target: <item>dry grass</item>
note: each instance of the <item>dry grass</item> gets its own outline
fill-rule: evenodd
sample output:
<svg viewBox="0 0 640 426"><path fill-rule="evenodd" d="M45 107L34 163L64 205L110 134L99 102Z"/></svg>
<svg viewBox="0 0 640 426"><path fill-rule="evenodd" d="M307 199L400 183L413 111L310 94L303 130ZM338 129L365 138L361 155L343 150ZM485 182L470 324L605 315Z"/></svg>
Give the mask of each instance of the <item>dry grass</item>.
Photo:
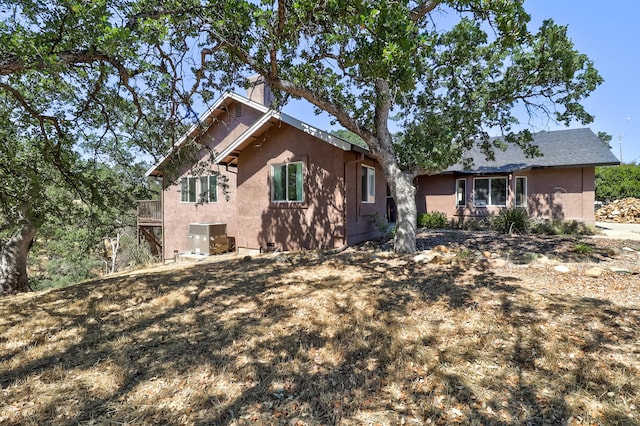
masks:
<svg viewBox="0 0 640 426"><path fill-rule="evenodd" d="M0 424L325 424L358 425L381 424L640 424L640 313L637 306L614 304L607 299L539 291L518 277L459 266L417 265L408 258L373 252L349 251L333 256L316 253L199 264L186 268L132 274L45 292L0 299Z"/></svg>

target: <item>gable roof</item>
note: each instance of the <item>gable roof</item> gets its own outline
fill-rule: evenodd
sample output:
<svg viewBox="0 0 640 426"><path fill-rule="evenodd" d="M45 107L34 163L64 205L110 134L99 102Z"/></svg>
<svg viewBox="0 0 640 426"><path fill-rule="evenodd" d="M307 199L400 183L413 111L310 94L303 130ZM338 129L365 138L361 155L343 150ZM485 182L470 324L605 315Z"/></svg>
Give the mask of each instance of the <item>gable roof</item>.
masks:
<svg viewBox="0 0 640 426"><path fill-rule="evenodd" d="M175 152L179 148L200 131L202 123L209 124L213 118L223 111L233 102L239 102L254 108L263 114L256 122L226 148L216 155L214 162L218 164L234 164L240 152L260 135L273 126L279 123L285 123L320 140L345 151L355 151L367 154L367 149L321 130L284 113L269 108L237 94L228 92L220 98L203 114L199 117L198 122L191 127L172 147L167 154L146 172L145 176L157 176L162 174L161 168Z"/></svg>
<svg viewBox="0 0 640 426"><path fill-rule="evenodd" d="M533 145L537 145L543 156L528 158L519 147L509 144L506 150L495 149L495 161L488 161L478 148L473 149L468 153L475 162L468 170L460 163L446 169L443 173L506 173L529 169L555 167L573 167L615 165L621 164L606 144L601 141L589 128L581 128L553 131L545 131L533 134Z"/></svg>
<svg viewBox="0 0 640 426"><path fill-rule="evenodd" d="M269 110L252 126L247 130L231 144L216 156L214 162L217 164L233 164L242 150L259 136L271 127L280 123L285 123L324 142L334 146L345 151L356 151L364 153L369 151L356 144L351 143L341 138L316 128L291 116L281 112L273 110Z"/></svg>

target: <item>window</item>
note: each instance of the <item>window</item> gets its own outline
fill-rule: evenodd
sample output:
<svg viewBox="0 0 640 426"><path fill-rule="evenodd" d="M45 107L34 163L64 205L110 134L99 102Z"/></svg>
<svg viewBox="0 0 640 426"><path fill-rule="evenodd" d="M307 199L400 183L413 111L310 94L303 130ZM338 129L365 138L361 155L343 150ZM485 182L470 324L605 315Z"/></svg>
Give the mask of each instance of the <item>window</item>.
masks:
<svg viewBox="0 0 640 426"><path fill-rule="evenodd" d="M187 177L181 179L181 202L190 203L196 203L196 185L197 179L194 177Z"/></svg>
<svg viewBox="0 0 640 426"><path fill-rule="evenodd" d="M272 165L272 201L277 202L303 202L303 162L291 162L293 163L278 164Z"/></svg>
<svg viewBox="0 0 640 426"><path fill-rule="evenodd" d="M456 206L460 207L464 207L467 203L466 198L466 181L465 177L460 179L456 179Z"/></svg>
<svg viewBox="0 0 640 426"><path fill-rule="evenodd" d="M474 206L506 206L507 194L507 178L504 177L494 178L478 178L474 179Z"/></svg>
<svg viewBox="0 0 640 426"><path fill-rule="evenodd" d="M217 202L217 177L212 175L211 176L191 177L186 177L181 179L180 187L181 197L181 202L186 203L197 203Z"/></svg>
<svg viewBox="0 0 640 426"><path fill-rule="evenodd" d="M362 190L361 201L367 203L375 203L375 168L367 166L362 166Z"/></svg>
<svg viewBox="0 0 640 426"><path fill-rule="evenodd" d="M516 207L527 207L527 177L515 177L515 203Z"/></svg>
<svg viewBox="0 0 640 426"><path fill-rule="evenodd" d="M217 202L217 176L210 175L212 176L204 176L200 177L200 197L199 201L204 203L209 202Z"/></svg>

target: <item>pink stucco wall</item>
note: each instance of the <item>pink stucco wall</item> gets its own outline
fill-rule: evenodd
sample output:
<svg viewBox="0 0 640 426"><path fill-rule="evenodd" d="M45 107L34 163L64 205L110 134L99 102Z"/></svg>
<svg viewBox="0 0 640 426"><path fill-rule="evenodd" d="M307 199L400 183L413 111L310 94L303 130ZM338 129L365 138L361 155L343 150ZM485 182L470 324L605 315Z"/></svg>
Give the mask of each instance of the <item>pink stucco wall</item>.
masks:
<svg viewBox="0 0 640 426"><path fill-rule="evenodd" d="M594 166L582 168L554 168L529 170L508 175L509 192L507 206L514 207L515 177L522 176L527 178L527 206L530 216L548 219L577 220L589 224L595 224L594 212L595 186ZM438 211L445 213L450 220L464 220L470 218L485 217L499 212L502 207L476 207L473 202L473 176L448 175L422 176L417 179L417 203L418 213ZM465 208L458 208L455 204L455 182L457 178L466 178L467 204ZM498 175L486 175L485 177L501 177Z"/></svg>
<svg viewBox="0 0 640 426"><path fill-rule="evenodd" d="M189 223L226 223L228 236L236 229L237 211L237 195L236 191L237 169L223 166L206 166L212 170L220 174L218 181L218 201L213 203L199 204L181 202L181 197L179 183L182 177L195 175L191 170L191 164L183 164L177 174L177 178L170 181L165 177L165 189L162 194L163 218L163 251L165 259L173 258L175 252L180 253L186 252L188 248L188 241ZM217 116L218 121L208 129L206 133L200 137L200 141L206 143L208 149L202 150L199 154L200 162L209 162L211 152L219 152L231 143L258 119L261 113L243 104L242 115L237 117L234 105L229 105L229 112L222 112Z"/></svg>
<svg viewBox="0 0 640 426"><path fill-rule="evenodd" d="M238 159L238 169L237 192L238 196L236 240L238 246L253 249L264 248L270 245L283 250L297 250L339 246L344 243L346 233L344 195L343 151L314 138L289 125L283 124L271 129L260 137L260 143L249 145L241 153ZM302 162L304 171L303 202L272 202L271 185L272 165L291 162Z"/></svg>
<svg viewBox="0 0 640 426"><path fill-rule="evenodd" d="M174 252L182 253L188 249L188 224L193 223L226 223L228 236L234 237L237 248L260 249L271 245L282 250L294 250L339 247L347 242L351 244L378 236L379 232L371 216L376 212L384 218L386 206L386 185L381 171L376 169L376 203L364 203L360 201L361 189L361 164L376 166L374 161L360 154L335 147L281 122L260 134L257 140L244 148L237 159L238 167L219 166L216 170L228 180L226 192L218 187L218 202L200 205L181 203L178 184L169 185L163 193L165 259L173 258ZM300 203L277 203L271 201L271 165L298 161L304 163L304 201ZM217 153L244 132L260 114L240 119L229 117L221 124L209 130L205 138ZM185 167L179 177L190 176L189 169ZM208 161L206 153L200 160Z"/></svg>

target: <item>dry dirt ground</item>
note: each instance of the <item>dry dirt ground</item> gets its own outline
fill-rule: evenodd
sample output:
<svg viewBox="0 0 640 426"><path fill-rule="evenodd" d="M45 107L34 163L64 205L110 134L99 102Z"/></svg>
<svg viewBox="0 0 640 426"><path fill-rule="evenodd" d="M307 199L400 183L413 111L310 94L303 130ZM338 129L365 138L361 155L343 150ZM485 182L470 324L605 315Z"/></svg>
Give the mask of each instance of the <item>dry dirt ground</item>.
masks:
<svg viewBox="0 0 640 426"><path fill-rule="evenodd" d="M489 233L441 231L420 234L418 246L434 256L395 256L382 244L366 244L337 253L319 252L273 254L247 259L212 258L196 264L164 266L54 290L0 299L0 424L275 424L300 425L475 424L640 425L640 243L584 237L506 237Z"/></svg>

